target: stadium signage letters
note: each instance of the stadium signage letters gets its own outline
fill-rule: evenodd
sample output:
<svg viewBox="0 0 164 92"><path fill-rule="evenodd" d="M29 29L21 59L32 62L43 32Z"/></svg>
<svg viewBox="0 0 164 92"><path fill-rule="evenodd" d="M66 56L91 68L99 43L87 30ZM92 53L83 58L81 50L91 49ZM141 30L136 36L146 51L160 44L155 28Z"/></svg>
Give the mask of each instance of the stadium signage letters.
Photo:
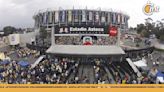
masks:
<svg viewBox="0 0 164 92"><path fill-rule="evenodd" d="M103 32L104 30L104 28L98 28L92 27L94 28L90 27L87 28L83 27L79 28L75 27L70 27L70 31L99 31Z"/></svg>

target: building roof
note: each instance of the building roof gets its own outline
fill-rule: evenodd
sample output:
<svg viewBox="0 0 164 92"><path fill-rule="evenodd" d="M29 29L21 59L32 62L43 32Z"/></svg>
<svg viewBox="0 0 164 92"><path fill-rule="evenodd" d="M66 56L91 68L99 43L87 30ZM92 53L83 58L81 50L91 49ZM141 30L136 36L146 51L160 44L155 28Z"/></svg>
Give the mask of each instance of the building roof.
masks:
<svg viewBox="0 0 164 92"><path fill-rule="evenodd" d="M90 46L80 45L52 45L47 51L47 53L56 54L72 55L116 55L125 54L125 53L122 49L121 47L113 45L114 46L106 46L94 45Z"/></svg>

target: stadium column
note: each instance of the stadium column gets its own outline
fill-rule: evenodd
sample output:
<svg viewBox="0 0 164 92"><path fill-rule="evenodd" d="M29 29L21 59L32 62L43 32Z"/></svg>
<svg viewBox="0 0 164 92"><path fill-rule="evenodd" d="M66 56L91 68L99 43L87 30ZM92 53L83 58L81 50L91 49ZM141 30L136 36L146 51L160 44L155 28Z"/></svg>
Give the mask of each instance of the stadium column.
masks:
<svg viewBox="0 0 164 92"><path fill-rule="evenodd" d="M120 33L121 29L122 28L118 27L118 31L117 40L117 45L120 46Z"/></svg>
<svg viewBox="0 0 164 92"><path fill-rule="evenodd" d="M52 46L55 45L55 35L54 37L55 26L53 24L51 32L51 44Z"/></svg>

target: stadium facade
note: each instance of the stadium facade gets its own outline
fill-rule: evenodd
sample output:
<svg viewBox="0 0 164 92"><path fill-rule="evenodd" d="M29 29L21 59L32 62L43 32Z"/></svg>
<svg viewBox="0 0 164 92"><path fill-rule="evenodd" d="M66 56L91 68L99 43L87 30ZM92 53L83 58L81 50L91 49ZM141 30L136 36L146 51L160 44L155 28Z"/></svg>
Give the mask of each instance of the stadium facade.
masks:
<svg viewBox="0 0 164 92"><path fill-rule="evenodd" d="M88 26L93 27L91 26L98 27L103 27L103 28L110 25L117 26L119 25L120 28L126 30L128 27L128 21L130 17L126 14L120 12L110 11L106 11L99 9L100 10L83 9L67 9L63 10L59 9L61 10L42 11L41 13L41 11L34 15L35 24L35 28L39 28L43 26L47 27L48 28L52 28L52 27L57 25L55 24L62 26L80 26L84 27Z"/></svg>
<svg viewBox="0 0 164 92"><path fill-rule="evenodd" d="M95 65L102 71L96 73L106 72L103 74L108 74L108 78L109 83L119 83L123 79L127 80L127 83L133 82L131 81L138 78L136 77L141 77L141 74L130 58L134 56L134 54L138 56L143 54L147 54L149 49L142 50L143 52L140 50L129 51L123 50L119 43L120 43L120 38L121 32L128 29L128 21L130 17L126 14L119 12L102 10L80 9L67 9L63 10L59 9L60 10L56 10L46 11L40 12L34 15L35 24L35 28L39 30L40 28L44 27L47 29L44 31L51 31L51 44L46 51L46 58L53 62L56 60L61 60L62 62L68 59L77 63L77 69L71 68L74 72L70 73L73 77L74 80L78 76L81 80L85 77L90 79L90 83L94 83L94 79L97 84L99 80L102 81L101 77L97 79L94 78L95 74ZM150 53L153 51L150 49ZM128 75L128 81L126 78Z"/></svg>
<svg viewBox="0 0 164 92"><path fill-rule="evenodd" d="M120 31L123 31L128 29L128 20L130 17L126 14L120 12L110 11L101 10L83 9L67 9L63 10L59 9L61 10L55 10L39 12L38 13L34 15L35 25L36 30L42 28L40 27L45 27L47 31L51 31L51 45L47 52L48 53L59 55L77 55L81 56L85 55L90 56L97 56L120 55L125 54L125 53L119 45L120 35ZM118 33L113 36L111 35L109 31L110 31L111 27L115 27L117 29ZM88 44L92 45L90 46L84 46Z"/></svg>

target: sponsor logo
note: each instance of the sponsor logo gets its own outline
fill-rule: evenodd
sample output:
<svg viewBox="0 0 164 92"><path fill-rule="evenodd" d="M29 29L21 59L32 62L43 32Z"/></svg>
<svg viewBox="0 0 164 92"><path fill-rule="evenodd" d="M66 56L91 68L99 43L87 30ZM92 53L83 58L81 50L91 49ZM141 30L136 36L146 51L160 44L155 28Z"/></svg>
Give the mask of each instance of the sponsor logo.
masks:
<svg viewBox="0 0 164 92"><path fill-rule="evenodd" d="M149 16L153 14L154 13L159 12L160 7L155 5L156 4L150 3L152 2L148 2L144 5L143 10L144 14Z"/></svg>
<svg viewBox="0 0 164 92"><path fill-rule="evenodd" d="M68 33L68 28L60 28L59 33Z"/></svg>

